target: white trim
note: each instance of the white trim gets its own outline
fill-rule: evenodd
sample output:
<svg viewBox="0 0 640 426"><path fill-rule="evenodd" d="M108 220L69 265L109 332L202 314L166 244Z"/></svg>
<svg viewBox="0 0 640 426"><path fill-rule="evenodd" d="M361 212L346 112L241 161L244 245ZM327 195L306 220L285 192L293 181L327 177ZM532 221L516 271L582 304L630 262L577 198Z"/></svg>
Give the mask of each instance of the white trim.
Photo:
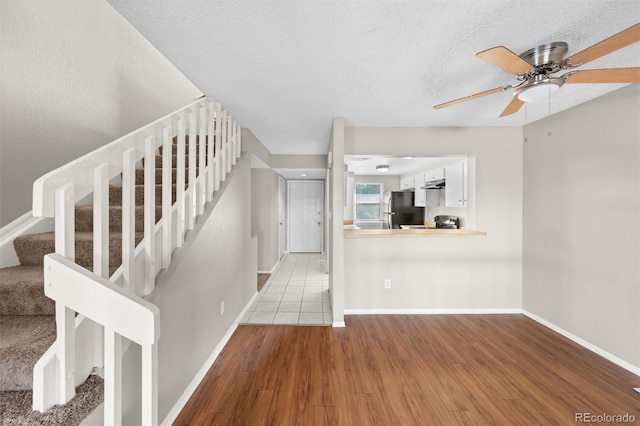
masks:
<svg viewBox="0 0 640 426"><path fill-rule="evenodd" d="M444 314L523 314L522 309L518 308L428 308L424 309L344 309L344 315L421 315Z"/></svg>
<svg viewBox="0 0 640 426"><path fill-rule="evenodd" d="M258 270L257 273L266 274L274 274L276 270L280 265L281 264L281 260L286 256L284 255L279 259L277 261L271 269L272 270L264 271ZM285 252L285 254L287 253L289 252Z"/></svg>
<svg viewBox="0 0 640 426"><path fill-rule="evenodd" d="M14 248L13 242L17 237L28 234L33 233L49 232L54 230L54 223L52 219L33 217L32 212L30 211L11 222L0 229L0 267L6 267L18 265L19 261Z"/></svg>
<svg viewBox="0 0 640 426"><path fill-rule="evenodd" d="M341 322L333 322L332 325L333 328L345 328L346 326L345 322L343 321Z"/></svg>
<svg viewBox="0 0 640 426"><path fill-rule="evenodd" d="M627 370L636 375L640 376L640 366L636 366L610 353L587 341L571 333L552 323L537 315L522 309L522 314L542 325L556 332L580 345L589 350L601 356L611 362Z"/></svg>
<svg viewBox="0 0 640 426"><path fill-rule="evenodd" d="M20 231L21 228L29 225L31 221L38 219L33 217L32 211L29 211L1 228L0 229L0 243L7 238L11 236L15 233Z"/></svg>
<svg viewBox="0 0 640 426"><path fill-rule="evenodd" d="M257 291L245 306L213 351L208 358L203 364L185 390L164 419L160 425L170 426L176 419L212 366L221 352L232 336L238 326L241 319L254 301L258 294Z"/></svg>

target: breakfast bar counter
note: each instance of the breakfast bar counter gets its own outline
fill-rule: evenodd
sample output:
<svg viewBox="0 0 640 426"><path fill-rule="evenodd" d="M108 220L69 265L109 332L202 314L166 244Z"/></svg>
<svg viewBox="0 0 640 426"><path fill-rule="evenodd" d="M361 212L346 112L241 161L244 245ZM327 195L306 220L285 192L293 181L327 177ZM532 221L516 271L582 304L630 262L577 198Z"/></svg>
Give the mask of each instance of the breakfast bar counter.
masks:
<svg viewBox="0 0 640 426"><path fill-rule="evenodd" d="M487 236L486 232L479 231L465 228L449 229L426 227L412 226L401 229L357 229L345 227L344 234L344 238L386 238L409 237L445 237L468 236Z"/></svg>
<svg viewBox="0 0 640 426"><path fill-rule="evenodd" d="M479 311L488 312L503 312L520 308L522 299L520 253L516 251L500 252L495 249L495 240L502 238L519 237L490 230L485 232L463 227L452 229L431 226L411 225L403 229L358 229L358 225L346 225L344 231L344 314L369 313L424 313L447 312L466 313Z"/></svg>

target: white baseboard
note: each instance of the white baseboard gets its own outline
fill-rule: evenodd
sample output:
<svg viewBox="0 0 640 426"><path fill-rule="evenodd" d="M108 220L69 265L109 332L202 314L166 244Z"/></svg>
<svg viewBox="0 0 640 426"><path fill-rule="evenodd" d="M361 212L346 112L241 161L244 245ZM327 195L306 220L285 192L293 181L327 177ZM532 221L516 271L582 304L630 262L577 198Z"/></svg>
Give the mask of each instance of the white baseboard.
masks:
<svg viewBox="0 0 640 426"><path fill-rule="evenodd" d="M599 355L617 365L639 376L640 376L640 367L634 365L614 355L591 343L571 333L552 323L537 315L522 309L522 313L526 316L540 324L556 332L580 345L589 350Z"/></svg>
<svg viewBox="0 0 640 426"><path fill-rule="evenodd" d="M169 426L174 422L201 382L223 349L226 345L237 328L241 319L254 301L258 293L256 292L243 309L210 355L198 371L181 396L176 402L161 424Z"/></svg>
<svg viewBox="0 0 640 426"><path fill-rule="evenodd" d="M258 270L257 273L272 274L274 273L277 268L278 268L281 262L280 263L280 258L271 269L272 270L264 271ZM284 259L284 256L283 257Z"/></svg>
<svg viewBox="0 0 640 426"><path fill-rule="evenodd" d="M333 322L332 325L333 328L345 328L346 326L345 322L343 321L341 322Z"/></svg>
<svg viewBox="0 0 640 426"><path fill-rule="evenodd" d="M522 309L518 308L428 308L424 309L344 309L344 315L422 315L445 314L522 314Z"/></svg>

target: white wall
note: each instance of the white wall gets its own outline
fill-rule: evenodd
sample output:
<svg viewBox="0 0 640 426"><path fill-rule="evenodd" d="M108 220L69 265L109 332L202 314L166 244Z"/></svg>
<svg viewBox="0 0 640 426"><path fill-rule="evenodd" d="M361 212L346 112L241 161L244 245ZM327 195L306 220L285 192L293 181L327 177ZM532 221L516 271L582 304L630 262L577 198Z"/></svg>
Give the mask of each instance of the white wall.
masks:
<svg viewBox="0 0 640 426"><path fill-rule="evenodd" d="M524 162L524 309L635 366L640 367L640 128L640 85L636 84L570 109L525 127Z"/></svg>
<svg viewBox="0 0 640 426"><path fill-rule="evenodd" d="M30 1L0 1L0 56L3 62L0 77L0 209L0 227L31 210L32 183L40 176L86 153L181 107L202 93L104 0L30 0Z"/></svg>
<svg viewBox="0 0 640 426"><path fill-rule="evenodd" d="M475 310L482 309L513 310L522 308L521 263L517 253L513 255L489 250L492 242L485 236L452 237L441 237L349 238L345 238L345 274L344 299L346 314L360 309L375 312L385 310L396 310L400 312L410 310ZM387 279L391 280L391 289L385 289L383 283Z"/></svg>
<svg viewBox="0 0 640 426"><path fill-rule="evenodd" d="M251 234L258 237L258 271L269 271L275 266L278 261L279 247L278 248L279 238L278 230L279 216L279 186L278 177L280 176L271 169L251 169Z"/></svg>
<svg viewBox="0 0 640 426"><path fill-rule="evenodd" d="M165 417L227 332L256 291L256 268L255 259L251 252L255 249L250 236L251 177L249 156L245 155L228 178L225 191L214 199L215 207L201 217L194 231L187 234L186 244L175 252L170 268L158 277L156 289L149 299L160 308L161 334L159 342L159 420ZM140 375L139 346L133 345L125 356L123 386L125 393L123 400L124 424L139 424L140 414ZM220 315L220 305L224 300L225 306L225 315Z"/></svg>
<svg viewBox="0 0 640 426"><path fill-rule="evenodd" d="M469 156L469 175L475 176L474 189L469 198L474 217L469 220L469 227L486 232L488 236L478 237L371 239L345 239L345 309L422 309L445 308L475 309L482 308L519 309L522 304L522 129L513 127L453 128L345 128L345 154L430 157L443 156ZM392 278L392 290L383 290L383 278ZM389 139L400 142L389 146Z"/></svg>

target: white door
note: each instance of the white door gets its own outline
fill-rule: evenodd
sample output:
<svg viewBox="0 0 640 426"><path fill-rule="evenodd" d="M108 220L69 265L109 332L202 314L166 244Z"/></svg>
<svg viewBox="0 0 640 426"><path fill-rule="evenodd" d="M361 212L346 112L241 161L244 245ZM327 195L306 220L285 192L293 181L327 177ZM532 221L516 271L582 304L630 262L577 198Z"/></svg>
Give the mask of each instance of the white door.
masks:
<svg viewBox="0 0 640 426"><path fill-rule="evenodd" d="M323 247L323 181L288 181L289 229L289 252L321 252Z"/></svg>
<svg viewBox="0 0 640 426"><path fill-rule="evenodd" d="M279 179L279 222L278 226L279 240L279 254L278 258L281 259L284 254L286 250L286 230L285 226L286 216L286 190L285 179L280 176Z"/></svg>

